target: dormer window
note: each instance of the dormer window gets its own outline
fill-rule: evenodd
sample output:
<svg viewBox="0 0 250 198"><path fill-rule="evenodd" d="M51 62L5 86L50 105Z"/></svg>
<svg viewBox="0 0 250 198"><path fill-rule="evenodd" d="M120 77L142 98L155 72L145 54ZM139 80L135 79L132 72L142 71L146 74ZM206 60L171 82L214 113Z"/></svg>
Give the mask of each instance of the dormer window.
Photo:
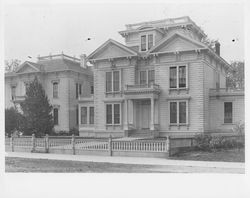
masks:
<svg viewBox="0 0 250 198"><path fill-rule="evenodd" d="M141 47L140 51L145 52L143 51L148 51L154 44L154 35L152 34L144 34L146 35L141 35Z"/></svg>

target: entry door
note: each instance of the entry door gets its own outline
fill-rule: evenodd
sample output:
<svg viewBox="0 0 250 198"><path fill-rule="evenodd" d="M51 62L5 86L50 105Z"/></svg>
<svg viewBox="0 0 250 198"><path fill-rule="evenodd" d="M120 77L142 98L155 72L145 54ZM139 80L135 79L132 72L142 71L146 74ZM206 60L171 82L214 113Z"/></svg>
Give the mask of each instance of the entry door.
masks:
<svg viewBox="0 0 250 198"><path fill-rule="evenodd" d="M141 123L142 124L141 127L143 129L149 129L150 123L150 105L146 104L142 104L141 107L141 120L142 118Z"/></svg>

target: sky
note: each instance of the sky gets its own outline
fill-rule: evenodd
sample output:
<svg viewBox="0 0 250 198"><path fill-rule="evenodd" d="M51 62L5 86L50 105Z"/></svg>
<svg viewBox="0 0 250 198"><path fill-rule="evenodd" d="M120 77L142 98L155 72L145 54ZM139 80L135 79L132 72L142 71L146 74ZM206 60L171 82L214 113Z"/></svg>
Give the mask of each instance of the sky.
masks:
<svg viewBox="0 0 250 198"><path fill-rule="evenodd" d="M218 39L221 44L221 56L229 62L235 60L244 60L244 8L242 4L230 3L185 4L159 3L150 4L146 3L140 4L86 4L44 4L30 4L6 5L4 11L4 54L5 60L15 59L35 61L38 55L43 56L51 54L57 54L63 52L68 55L78 57L83 53L88 55L103 43L110 38L114 39L120 42L124 43L124 39L117 32L125 29L125 24L185 16L189 16L196 24L202 28L209 38L214 39ZM90 37L92 40L85 40Z"/></svg>

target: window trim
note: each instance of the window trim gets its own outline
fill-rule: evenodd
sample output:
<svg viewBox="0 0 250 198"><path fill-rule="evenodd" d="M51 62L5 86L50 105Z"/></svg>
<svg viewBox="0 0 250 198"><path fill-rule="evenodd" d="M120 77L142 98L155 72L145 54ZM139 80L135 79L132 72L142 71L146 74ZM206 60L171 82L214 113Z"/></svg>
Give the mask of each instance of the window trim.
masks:
<svg viewBox="0 0 250 198"><path fill-rule="evenodd" d="M189 86L188 81L189 81L188 77L189 77L188 75L189 71L188 73L189 69L188 64L180 64L173 66L169 66L169 73L168 71L169 75L168 82L169 86L169 90L185 90L189 88ZM179 67L181 67L184 66L186 67L186 87L179 87ZM177 82L176 80L177 85L176 88L171 88L170 85L170 76L171 78L170 73L170 68L174 68L172 67L176 67L177 71Z"/></svg>
<svg viewBox="0 0 250 198"><path fill-rule="evenodd" d="M227 125L228 123L228 125L233 124L233 101L224 101L223 104L223 124ZM231 103L232 105L232 115L231 120L232 118L232 122L225 122L225 103Z"/></svg>
<svg viewBox="0 0 250 198"><path fill-rule="evenodd" d="M52 83L52 97L55 98L59 98L59 82L55 81L53 82ZM54 92L55 94L54 86L56 83L57 85L57 94L55 97Z"/></svg>
<svg viewBox="0 0 250 198"><path fill-rule="evenodd" d="M106 103L105 106L105 120L106 120L105 122L107 126L120 126L122 121L122 111L121 107L122 109L121 105L122 107L121 103ZM117 104L118 104L120 108L119 109L120 116L119 117L119 123L115 124L114 121L114 105ZM112 107L112 123L110 124L107 123L107 105L111 105Z"/></svg>
<svg viewBox="0 0 250 198"><path fill-rule="evenodd" d="M59 126L59 108L58 107L54 107L53 110L53 120L54 126ZM54 113L55 109L57 109L57 124L55 124L55 118L54 120L55 116L54 117L55 111Z"/></svg>
<svg viewBox="0 0 250 198"><path fill-rule="evenodd" d="M121 86L122 88L121 83L122 83L121 80L121 70L114 70L110 71L106 71L105 74L105 93L120 93L121 91ZM118 91L114 91L114 72L115 72L118 71L119 73L119 89ZM106 84L107 80L107 73L111 73L111 91L107 91L107 82Z"/></svg>
<svg viewBox="0 0 250 198"><path fill-rule="evenodd" d="M151 47L155 46L155 32L150 32L152 33L144 33L139 35L140 40L140 44L139 47L140 45L139 50L141 52L146 52L151 49L148 48L148 43L149 39L148 41L148 35L153 35L153 46ZM146 50L144 51L142 51L141 46L141 38L142 36L146 36Z"/></svg>
<svg viewBox="0 0 250 198"><path fill-rule="evenodd" d="M80 109L79 114L79 122L81 126L85 126L89 125L90 126L94 126L95 122L95 107L93 106L89 106L87 105L81 106L80 104L79 109ZM81 120L82 122L82 118L81 114L82 116L81 112L82 114L81 108L86 108L87 111L85 112L87 112L86 117L86 123L82 123ZM94 122L92 125L90 122L90 108L92 107L94 110Z"/></svg>
<svg viewBox="0 0 250 198"><path fill-rule="evenodd" d="M189 124L189 101L187 100L170 100L168 101L169 117L169 125L172 126L188 126ZM179 103L181 102L185 102L186 104L186 123L180 123L179 120L180 113L179 110ZM176 123L170 123L170 118L171 114L170 109L170 103L172 102L176 102L177 104L177 114Z"/></svg>
<svg viewBox="0 0 250 198"><path fill-rule="evenodd" d="M143 70L140 70L138 76L138 80L139 78L138 84L140 85L144 85L143 84L141 84L141 79L140 72L146 71L146 84L145 85L149 85L149 71L154 71L154 85L155 83L155 78L156 80L155 75L155 69L147 69Z"/></svg>

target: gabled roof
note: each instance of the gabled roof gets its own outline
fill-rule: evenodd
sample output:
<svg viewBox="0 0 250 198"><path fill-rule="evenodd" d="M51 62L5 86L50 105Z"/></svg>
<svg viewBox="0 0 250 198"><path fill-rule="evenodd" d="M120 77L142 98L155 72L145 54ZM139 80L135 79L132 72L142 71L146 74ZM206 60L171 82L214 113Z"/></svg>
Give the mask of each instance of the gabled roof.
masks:
<svg viewBox="0 0 250 198"><path fill-rule="evenodd" d="M21 71L25 66L31 67L35 72L39 72L42 71L42 65L32 62L28 61L25 61L25 62L21 64L15 72L17 73Z"/></svg>
<svg viewBox="0 0 250 198"><path fill-rule="evenodd" d="M174 33L169 35L165 38L161 40L158 44L151 48L148 52L149 53L158 52L156 51L167 45L167 43L171 42L171 41L177 37L181 38L187 41L192 43L197 49L203 49L201 48L206 49L207 47L207 46L201 42L198 41L193 39L178 32L176 32Z"/></svg>
<svg viewBox="0 0 250 198"><path fill-rule="evenodd" d="M133 56L138 56L138 53L130 48L112 39L110 39L108 40L93 52L86 58L91 61L92 60L104 59L120 57ZM111 44L112 46L112 44L120 49L124 52L124 53L119 56L114 56L110 55L110 57L100 58L96 57L100 54L106 50L110 45Z"/></svg>
<svg viewBox="0 0 250 198"><path fill-rule="evenodd" d="M201 42L191 38L191 37L186 36L183 34L178 32L174 32L176 33L171 34L165 38L160 42L149 50L147 53L148 55L151 54L157 53L157 49L161 49L159 48L163 47L169 42L175 38L178 37L182 38L192 43L197 46L197 50L200 49L200 50L204 49L209 51L209 53L210 53L220 61L224 63L226 66L230 68L231 67L222 57L217 54L205 44ZM178 50L181 51L183 50Z"/></svg>

